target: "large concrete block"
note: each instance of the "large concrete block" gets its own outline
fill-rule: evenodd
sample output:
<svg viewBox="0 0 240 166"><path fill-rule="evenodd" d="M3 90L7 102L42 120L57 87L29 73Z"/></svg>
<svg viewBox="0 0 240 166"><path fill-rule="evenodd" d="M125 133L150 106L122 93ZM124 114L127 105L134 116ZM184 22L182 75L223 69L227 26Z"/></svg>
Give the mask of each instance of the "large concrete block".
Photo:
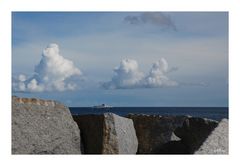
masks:
<svg viewBox="0 0 240 166"><path fill-rule="evenodd" d="M164 145L171 141L179 141L179 138L174 135L174 130L178 127L182 126L183 123L187 116L167 116L153 115L133 114L129 114L127 117L133 120L138 140L138 153L141 154L156 154L164 152L168 150L162 148L168 147Z"/></svg>
<svg viewBox="0 0 240 166"><path fill-rule="evenodd" d="M224 119L222 120L221 120L217 127L214 129L208 137L203 143L200 147L195 153L196 154L228 154L228 119Z"/></svg>
<svg viewBox="0 0 240 166"><path fill-rule="evenodd" d="M77 115L73 116L79 127L81 131L81 134L84 147L84 153L89 154L136 154L138 145L138 143L135 130L131 119L125 118L112 113L105 113L101 115Z"/></svg>
<svg viewBox="0 0 240 166"><path fill-rule="evenodd" d="M74 121L68 108L61 104L57 102L49 100L43 100L31 98L23 98L13 97L12 100L12 153L15 154L80 154L80 133L79 129L77 125Z"/></svg>

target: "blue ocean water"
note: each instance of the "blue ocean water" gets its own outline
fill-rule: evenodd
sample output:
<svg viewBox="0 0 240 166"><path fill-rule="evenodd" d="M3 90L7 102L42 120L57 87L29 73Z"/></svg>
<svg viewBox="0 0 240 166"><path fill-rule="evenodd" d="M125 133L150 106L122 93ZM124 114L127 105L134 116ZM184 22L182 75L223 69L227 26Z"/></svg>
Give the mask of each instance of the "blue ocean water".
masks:
<svg viewBox="0 0 240 166"><path fill-rule="evenodd" d="M189 115L194 117L198 117L207 118L219 121L220 120L224 118L228 118L228 107L121 107L105 108L97 109L99 108L85 107L70 107L70 109L71 113L75 115L94 114L101 114L107 112L111 112L121 116L124 116L130 113L137 114L161 115Z"/></svg>

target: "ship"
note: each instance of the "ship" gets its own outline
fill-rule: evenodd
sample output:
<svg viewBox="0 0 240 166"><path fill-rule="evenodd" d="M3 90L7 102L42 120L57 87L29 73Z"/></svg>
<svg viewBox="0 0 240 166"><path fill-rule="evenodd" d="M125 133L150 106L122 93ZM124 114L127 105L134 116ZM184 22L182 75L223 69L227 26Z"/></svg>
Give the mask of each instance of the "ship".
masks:
<svg viewBox="0 0 240 166"><path fill-rule="evenodd" d="M103 104L99 105L93 106L93 108L100 109L112 108L112 106L106 104Z"/></svg>

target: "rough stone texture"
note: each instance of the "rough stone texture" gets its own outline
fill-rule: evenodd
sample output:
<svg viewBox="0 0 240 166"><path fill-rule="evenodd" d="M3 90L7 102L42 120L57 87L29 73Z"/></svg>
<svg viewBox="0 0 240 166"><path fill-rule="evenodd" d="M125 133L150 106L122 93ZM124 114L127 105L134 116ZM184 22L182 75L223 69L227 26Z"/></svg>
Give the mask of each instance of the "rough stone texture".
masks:
<svg viewBox="0 0 240 166"><path fill-rule="evenodd" d="M162 149L164 144L165 144L171 141L178 141L179 139L178 137L173 134L174 130L178 127L182 125L187 116L167 116L151 115L133 114L129 114L127 117L133 120L138 140L138 153L141 154L154 154L163 153L164 149Z"/></svg>
<svg viewBox="0 0 240 166"><path fill-rule="evenodd" d="M127 118L121 117L112 113L105 113L101 115L77 115L73 116L74 120L77 122L79 127L81 131L82 140L84 145L84 153L91 154L136 154L138 145L138 143L135 131L132 120Z"/></svg>
<svg viewBox="0 0 240 166"><path fill-rule="evenodd" d="M179 138L181 138L182 143L187 147L189 152L192 153L199 149L199 148L212 131L218 124L218 122L213 120L202 118L190 117L192 118L187 118L184 122L182 127L177 128L174 132Z"/></svg>
<svg viewBox="0 0 240 166"><path fill-rule="evenodd" d="M200 148L194 153L197 154L228 154L228 119L225 119L221 120L217 127L216 127L204 142Z"/></svg>
<svg viewBox="0 0 240 166"><path fill-rule="evenodd" d="M43 100L32 98L23 98L13 97L12 100L12 153L15 154L80 154L80 133L79 129L77 125L73 120L70 112L68 108L61 104L57 102L49 100Z"/></svg>

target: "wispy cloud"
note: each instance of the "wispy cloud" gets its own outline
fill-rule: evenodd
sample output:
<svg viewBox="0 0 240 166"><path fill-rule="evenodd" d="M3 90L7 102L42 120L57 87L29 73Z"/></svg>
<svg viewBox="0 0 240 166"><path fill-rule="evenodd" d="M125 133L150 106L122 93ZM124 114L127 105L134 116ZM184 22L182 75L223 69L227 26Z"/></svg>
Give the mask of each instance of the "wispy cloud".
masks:
<svg viewBox="0 0 240 166"><path fill-rule="evenodd" d="M167 29L171 29L175 31L177 30L176 26L170 16L171 15L167 15L161 12L145 12L139 15L129 15L124 18L124 21L132 25L138 25L149 24L160 27L161 28Z"/></svg>

